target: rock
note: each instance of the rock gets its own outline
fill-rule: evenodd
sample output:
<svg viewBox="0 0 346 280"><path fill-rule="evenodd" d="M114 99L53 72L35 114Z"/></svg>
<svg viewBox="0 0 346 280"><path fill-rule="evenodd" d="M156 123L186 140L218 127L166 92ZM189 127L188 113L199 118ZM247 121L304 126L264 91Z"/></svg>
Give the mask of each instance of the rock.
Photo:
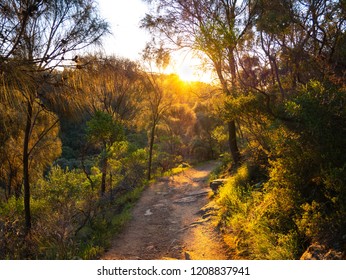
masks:
<svg viewBox="0 0 346 280"><path fill-rule="evenodd" d="M154 250L155 248L155 246L154 245L150 245L145 249L149 251L151 250Z"/></svg>
<svg viewBox="0 0 346 280"><path fill-rule="evenodd" d="M301 260L342 260L344 257L342 252L339 252L333 249L326 248L324 245L321 245L317 243L313 243L315 244L310 245L306 251L303 254L300 259Z"/></svg>
<svg viewBox="0 0 346 280"><path fill-rule="evenodd" d="M185 194L186 196L179 199L174 200L173 202L176 203L188 203L196 201L199 198L203 196L206 196L209 192L209 190L207 189L200 189L202 190L193 191Z"/></svg>
<svg viewBox="0 0 346 280"><path fill-rule="evenodd" d="M210 221L211 219L210 215L209 217L203 218L202 216L202 219L200 219L194 222L189 226L194 227L198 225L201 225Z"/></svg>
<svg viewBox="0 0 346 280"><path fill-rule="evenodd" d="M209 192L209 190L207 189L203 189L201 190L193 191L187 194L187 196L203 196L208 194Z"/></svg>
<svg viewBox="0 0 346 280"><path fill-rule="evenodd" d="M149 208L148 211L147 209L144 215L145 216L149 216L153 215L153 214Z"/></svg>
<svg viewBox="0 0 346 280"><path fill-rule="evenodd" d="M167 206L167 205L163 203L161 203L153 205L154 208L162 208Z"/></svg>
<svg viewBox="0 0 346 280"><path fill-rule="evenodd" d="M219 188L224 185L227 181L227 179L217 179L210 182L210 188L214 191L212 192L217 193Z"/></svg>
<svg viewBox="0 0 346 280"><path fill-rule="evenodd" d="M165 192L159 191L155 193L158 195L166 196L170 193L169 192Z"/></svg>
<svg viewBox="0 0 346 280"><path fill-rule="evenodd" d="M204 177L200 178L195 178L191 180L196 183L202 182L205 182L206 180L206 178L202 178Z"/></svg>
<svg viewBox="0 0 346 280"><path fill-rule="evenodd" d="M192 259L190 253L188 252L184 252L184 256L185 260L191 260Z"/></svg>
<svg viewBox="0 0 346 280"><path fill-rule="evenodd" d="M196 213L196 214L202 216L209 215L215 215L216 217L218 210L221 208L213 201L211 201L197 212Z"/></svg>
<svg viewBox="0 0 346 280"><path fill-rule="evenodd" d="M177 203L188 203L193 202L197 200L197 197L191 196L187 196L189 197L183 197L185 198L178 199L172 202Z"/></svg>

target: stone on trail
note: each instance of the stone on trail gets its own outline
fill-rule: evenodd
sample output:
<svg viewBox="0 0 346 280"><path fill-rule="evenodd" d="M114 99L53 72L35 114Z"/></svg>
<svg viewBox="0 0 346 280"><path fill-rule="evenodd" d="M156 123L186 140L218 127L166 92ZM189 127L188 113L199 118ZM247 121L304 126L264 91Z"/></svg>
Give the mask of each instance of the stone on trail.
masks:
<svg viewBox="0 0 346 280"><path fill-rule="evenodd" d="M210 182L210 188L214 191L212 192L217 193L219 188L224 185L227 181L227 179L217 179Z"/></svg>

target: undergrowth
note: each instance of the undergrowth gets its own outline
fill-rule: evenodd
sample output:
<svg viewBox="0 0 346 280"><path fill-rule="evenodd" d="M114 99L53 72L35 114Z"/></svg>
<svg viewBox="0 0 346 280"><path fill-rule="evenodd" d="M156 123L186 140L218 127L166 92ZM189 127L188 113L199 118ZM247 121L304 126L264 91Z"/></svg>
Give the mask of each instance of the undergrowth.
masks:
<svg viewBox="0 0 346 280"><path fill-rule="evenodd" d="M54 168L50 173L48 179L39 181L33 193L32 205L33 221L33 226L29 235L25 235L24 226L21 218L24 207L23 200L16 200L14 197L0 207L0 236L1 240L0 249L0 259L8 259L96 259L100 257L111 244L111 240L120 232L124 225L131 217L131 210L144 188L145 182L131 189L120 192L108 192L100 198L97 191L91 188L88 181L82 173Z"/></svg>
<svg viewBox="0 0 346 280"><path fill-rule="evenodd" d="M288 190L280 189L271 190L270 192L266 190L267 184L260 186L252 181L251 168L244 163L219 191L217 198L217 202L221 207L219 213L219 225L223 232L224 240L232 251L235 258L244 259L295 259L299 253L298 250L298 236L291 226L292 223L290 215L290 199L291 195Z"/></svg>

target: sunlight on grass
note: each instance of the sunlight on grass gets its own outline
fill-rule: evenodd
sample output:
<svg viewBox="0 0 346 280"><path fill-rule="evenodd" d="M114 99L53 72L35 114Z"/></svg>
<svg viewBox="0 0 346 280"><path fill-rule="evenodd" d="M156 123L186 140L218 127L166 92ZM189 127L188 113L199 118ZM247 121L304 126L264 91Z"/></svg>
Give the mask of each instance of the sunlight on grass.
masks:
<svg viewBox="0 0 346 280"><path fill-rule="evenodd" d="M163 177L171 176L176 175L182 172L191 168L191 166L189 164L185 163L184 164L180 164L180 165L167 171L163 173Z"/></svg>

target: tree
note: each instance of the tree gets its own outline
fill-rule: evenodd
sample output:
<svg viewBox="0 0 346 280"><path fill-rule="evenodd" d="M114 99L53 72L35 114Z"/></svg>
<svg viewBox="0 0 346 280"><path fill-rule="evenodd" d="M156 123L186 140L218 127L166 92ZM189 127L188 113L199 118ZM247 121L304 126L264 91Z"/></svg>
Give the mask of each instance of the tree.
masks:
<svg viewBox="0 0 346 280"><path fill-rule="evenodd" d="M99 55L88 55L79 58L80 64L84 66L76 71L69 71L66 75L71 85L75 85L83 94L84 102L90 107L88 109L92 115L98 110L104 111L111 115L116 119L125 123L129 123L134 120L138 116L141 109L140 107L143 97L143 86L141 82L141 76L138 64L126 58L112 57L106 57Z"/></svg>
<svg viewBox="0 0 346 280"><path fill-rule="evenodd" d="M193 0L189 1L169 0L160 1L150 0L146 0L154 6L153 12L145 17L142 22L142 26L148 29L154 34L160 34L166 43L173 44L179 48L187 47L203 53L207 56L216 72L225 95L235 97L240 94L237 79L237 61L236 56L237 48L251 29L255 15L254 10L255 2L251 1L234 1L224 0L202 1ZM235 119L228 120L229 144L234 163L238 164L240 159L240 155L237 143L236 126Z"/></svg>
<svg viewBox="0 0 346 280"><path fill-rule="evenodd" d="M162 119L164 112L170 107L171 103L166 99L167 95L167 89L164 88L163 84L164 76L152 73L147 73L144 78L145 88L147 93L146 106L148 119L149 135L149 150L148 169L148 173L147 177L149 181L151 179L154 144L157 126Z"/></svg>
<svg viewBox="0 0 346 280"><path fill-rule="evenodd" d="M57 120L52 125L45 127L39 138L33 144L32 133L36 128L36 117L35 108L39 108L37 112L49 112L45 104L53 103L58 98L56 89L60 82L54 78L53 71L57 66L65 64L71 65L72 61L77 62L78 58L73 52L78 51L90 45L99 43L102 36L108 32L108 24L100 18L93 0L82 1L76 0L56 0L52 1L44 0L10 1L6 0L1 2L0 11L1 15L0 28L0 66L4 80L4 94L11 99L15 98L12 92L19 92L26 108L22 112L25 116L23 144L23 154L22 158L23 166L24 197L25 211L25 226L28 233L31 227L30 198L30 159L33 155L33 150L38 148L39 143L59 121Z"/></svg>
<svg viewBox="0 0 346 280"><path fill-rule="evenodd" d="M108 161L113 143L116 142L122 141L124 137L123 128L119 123L115 122L110 114L101 111L97 111L93 117L87 124L87 134L88 140L92 143L97 145L101 145L102 149L101 151L100 164L102 176L101 183L101 195L105 194L106 188L106 180L108 169Z"/></svg>
<svg viewBox="0 0 346 280"><path fill-rule="evenodd" d="M151 180L154 144L157 126L161 120L164 113L170 107L171 103L167 97L170 95L166 92L170 90L165 85L165 75L161 73L167 66L170 59L169 55L165 50L161 48L157 50L148 45L147 46L142 55L143 63L142 62L143 71L142 80L146 97L144 101L145 114L147 121L147 125L149 132L148 142L149 148L147 180Z"/></svg>
<svg viewBox="0 0 346 280"><path fill-rule="evenodd" d="M196 116L194 110L187 105L175 102L168 110L163 120L164 125L161 130L161 136L165 140L161 142L166 148L164 149L172 155L177 156L181 156L185 161L189 154L188 147L193 136L193 129L196 123ZM174 164L174 162L171 163Z"/></svg>
<svg viewBox="0 0 346 280"><path fill-rule="evenodd" d="M345 33L346 23L344 15L345 8L342 1L324 1L320 0L312 1L298 1L294 0L286 1L277 1L274 3L271 1L261 0L257 6L256 11L257 16L256 27L256 35L254 39L259 42L258 49L261 49L265 56L257 55L262 58L262 65L270 65L272 76L273 84L279 88L282 100L284 100L290 92L296 91L300 85L308 83L312 79L322 79L333 76L334 82L337 74L339 79L343 74L345 66L345 55L340 52L340 47L345 38Z"/></svg>

